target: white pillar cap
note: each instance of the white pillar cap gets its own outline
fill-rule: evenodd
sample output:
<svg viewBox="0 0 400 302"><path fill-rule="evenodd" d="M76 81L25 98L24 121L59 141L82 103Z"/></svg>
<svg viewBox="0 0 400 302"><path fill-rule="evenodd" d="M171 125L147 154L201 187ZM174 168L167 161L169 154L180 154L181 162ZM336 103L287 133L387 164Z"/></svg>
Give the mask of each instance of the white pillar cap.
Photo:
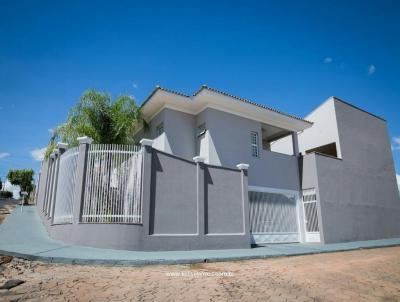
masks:
<svg viewBox="0 0 400 302"><path fill-rule="evenodd" d="M249 166L249 164L241 163L235 166L240 170L248 170Z"/></svg>
<svg viewBox="0 0 400 302"><path fill-rule="evenodd" d="M61 149L67 149L68 148L68 144L66 143L58 142L57 145L58 148Z"/></svg>
<svg viewBox="0 0 400 302"><path fill-rule="evenodd" d="M193 156L193 161L197 163L204 163L205 159L204 157L196 156L194 158Z"/></svg>
<svg viewBox="0 0 400 302"><path fill-rule="evenodd" d="M141 139L140 142L141 145L144 146L149 146L151 147L153 145L154 141L150 139Z"/></svg>
<svg viewBox="0 0 400 302"><path fill-rule="evenodd" d="M83 137L78 137L77 139L80 145L81 144L91 144L93 141L93 139L89 137L85 136Z"/></svg>

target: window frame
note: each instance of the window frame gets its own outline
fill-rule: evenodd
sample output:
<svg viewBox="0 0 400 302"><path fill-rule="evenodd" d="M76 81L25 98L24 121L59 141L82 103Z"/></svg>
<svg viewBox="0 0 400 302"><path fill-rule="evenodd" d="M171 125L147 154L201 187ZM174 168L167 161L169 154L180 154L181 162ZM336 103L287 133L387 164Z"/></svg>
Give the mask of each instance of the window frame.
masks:
<svg viewBox="0 0 400 302"><path fill-rule="evenodd" d="M254 131L251 131L250 134L250 142L251 156L254 157L259 158L259 141L258 132ZM254 141L253 143L253 139L254 137Z"/></svg>
<svg viewBox="0 0 400 302"><path fill-rule="evenodd" d="M157 137L164 133L165 132L164 129L164 122L162 122L158 124L156 128L156 137ZM160 132L160 129L162 129L162 132Z"/></svg>

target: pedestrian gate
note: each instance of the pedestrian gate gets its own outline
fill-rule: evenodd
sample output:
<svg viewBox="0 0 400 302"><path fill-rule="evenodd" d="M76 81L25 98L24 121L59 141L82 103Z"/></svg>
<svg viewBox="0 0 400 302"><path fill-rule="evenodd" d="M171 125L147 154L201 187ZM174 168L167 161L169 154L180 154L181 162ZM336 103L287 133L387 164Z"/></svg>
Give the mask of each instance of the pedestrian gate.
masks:
<svg viewBox="0 0 400 302"><path fill-rule="evenodd" d="M315 188L310 188L312 189L307 189L303 190L303 195L302 199L303 201L304 215L306 232L305 233L305 242L320 242L320 233L318 219L318 202Z"/></svg>

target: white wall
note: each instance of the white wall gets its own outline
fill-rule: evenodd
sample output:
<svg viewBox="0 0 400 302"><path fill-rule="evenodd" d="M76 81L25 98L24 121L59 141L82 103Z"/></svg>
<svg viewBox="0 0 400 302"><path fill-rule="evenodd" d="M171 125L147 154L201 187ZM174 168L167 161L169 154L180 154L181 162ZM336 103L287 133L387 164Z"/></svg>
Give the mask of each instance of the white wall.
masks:
<svg viewBox="0 0 400 302"><path fill-rule="evenodd" d="M303 155L306 150L313 149L317 147L332 143L336 143L337 152L338 158L342 157L341 149L337 127L335 107L333 98L330 98L304 118L314 123L313 126L298 134L299 150ZM271 150L277 152L287 153L292 151L291 137L286 137L271 144Z"/></svg>

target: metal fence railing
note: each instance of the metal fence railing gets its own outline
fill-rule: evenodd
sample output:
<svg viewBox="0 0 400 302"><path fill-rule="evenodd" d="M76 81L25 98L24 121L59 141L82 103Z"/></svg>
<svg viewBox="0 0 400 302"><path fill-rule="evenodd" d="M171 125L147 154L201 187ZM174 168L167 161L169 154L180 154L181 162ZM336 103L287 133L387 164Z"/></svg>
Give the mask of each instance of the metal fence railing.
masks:
<svg viewBox="0 0 400 302"><path fill-rule="evenodd" d="M84 190L84 201L82 207L82 222L91 223L142 223L142 217L141 186L142 174L142 153L140 147L128 145L94 144L89 147L86 170L86 180Z"/></svg>
<svg viewBox="0 0 400 302"><path fill-rule="evenodd" d="M76 147L68 150L60 157L58 182L57 187L57 191L55 201L54 216L53 221L55 224L68 223L72 223L73 215L73 207L75 195L76 181L76 176L78 161L78 147Z"/></svg>

